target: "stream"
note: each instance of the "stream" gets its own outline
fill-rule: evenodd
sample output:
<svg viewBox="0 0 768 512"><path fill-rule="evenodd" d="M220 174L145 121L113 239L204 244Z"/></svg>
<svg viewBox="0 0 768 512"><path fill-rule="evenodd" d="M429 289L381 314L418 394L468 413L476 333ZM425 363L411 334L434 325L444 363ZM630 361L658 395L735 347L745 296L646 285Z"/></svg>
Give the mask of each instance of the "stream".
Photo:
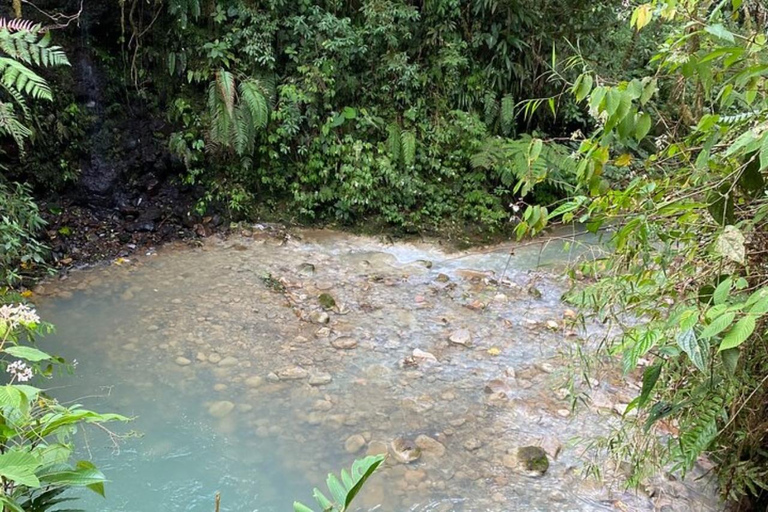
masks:
<svg viewBox="0 0 768 512"><path fill-rule="evenodd" d="M73 272L66 279L43 283L34 298L42 317L56 326L56 333L41 340L42 347L77 363L74 374L55 378L52 393L60 399L136 418L130 424L113 426L121 434L136 432L117 442L99 429L85 429L77 436L82 456L90 458L108 475L107 499L87 494L77 508L118 512L213 512L214 494L221 491L221 512L290 511L294 500L313 506L312 487L324 489L326 473L339 471L367 453L393 453L357 499L354 510L376 511L718 511L716 491L703 480L662 477L645 491L627 491L605 462L603 482L585 477L583 469L590 452L583 442L606 434L621 420L617 411L637 394L637 380L606 369L583 383L577 364L576 348L588 346L603 335L598 325L579 329L568 324L574 314L560 299L569 282L560 276L566 263L591 247L566 246L557 237L542 243L456 252L434 243L393 243L329 231L276 232L258 225L253 231L226 239L211 237L197 247L171 245L129 261ZM542 477L525 476L517 467L515 453L522 446L540 446L548 455L550 467ZM573 375L577 388L591 397L590 405L573 406L565 384ZM394 453L404 445L416 459L403 464Z"/></svg>

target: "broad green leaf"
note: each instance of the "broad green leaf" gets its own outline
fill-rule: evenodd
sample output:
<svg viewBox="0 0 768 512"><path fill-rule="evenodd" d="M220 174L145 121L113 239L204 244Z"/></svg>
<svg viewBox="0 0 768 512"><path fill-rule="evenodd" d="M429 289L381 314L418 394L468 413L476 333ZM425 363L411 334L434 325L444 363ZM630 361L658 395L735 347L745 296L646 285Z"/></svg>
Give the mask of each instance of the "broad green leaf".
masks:
<svg viewBox="0 0 768 512"><path fill-rule="evenodd" d="M652 120L650 114L644 113L639 116L636 126L635 131L635 138L639 141L643 139L649 132L652 126Z"/></svg>
<svg viewBox="0 0 768 512"><path fill-rule="evenodd" d="M754 331L756 324L755 317L748 314L737 322L725 336L720 344L719 351L722 351L738 347L748 339Z"/></svg>
<svg viewBox="0 0 768 512"><path fill-rule="evenodd" d="M724 367L726 368L731 375L735 374L736 369L738 364L739 355L739 351L736 347L731 349L727 349L720 352Z"/></svg>
<svg viewBox="0 0 768 512"><path fill-rule="evenodd" d="M35 474L40 464L37 458L28 452L14 451L9 451L0 455L0 475L6 479L31 488L36 488L40 486L40 482Z"/></svg>
<svg viewBox="0 0 768 512"><path fill-rule="evenodd" d="M715 289L712 296L714 304L717 305L723 304L727 299L730 293L732 287L733 281L730 277L721 282Z"/></svg>
<svg viewBox="0 0 768 512"><path fill-rule="evenodd" d="M718 255L737 263L744 264L746 255L745 242L745 238L739 229L732 225L728 225L724 229L715 242L715 253Z"/></svg>
<svg viewBox="0 0 768 512"><path fill-rule="evenodd" d="M707 366L706 361L708 355L704 349L704 347L697 338L693 329L689 329L681 332L677 337L678 346L687 354L690 359L699 370L705 371Z"/></svg>
<svg viewBox="0 0 768 512"><path fill-rule="evenodd" d="M359 493L363 485L385 459L385 456L381 455L377 456L369 456L360 460L356 460L353 466L353 473L358 479L354 486L348 490L347 497L344 506L344 510L347 510L352 501Z"/></svg>
<svg viewBox="0 0 768 512"><path fill-rule="evenodd" d="M731 326L736 315L736 312L727 312L717 317L700 333L700 337L704 339L708 339L718 334L727 328Z"/></svg>
<svg viewBox="0 0 768 512"><path fill-rule="evenodd" d="M728 30L721 24L708 25L704 30L708 33L714 36L727 41L731 43L735 43L734 34Z"/></svg>
<svg viewBox="0 0 768 512"><path fill-rule="evenodd" d="M33 362L38 362L51 359L53 357L48 354L35 348L27 346L12 346L3 350L5 352L14 357Z"/></svg>

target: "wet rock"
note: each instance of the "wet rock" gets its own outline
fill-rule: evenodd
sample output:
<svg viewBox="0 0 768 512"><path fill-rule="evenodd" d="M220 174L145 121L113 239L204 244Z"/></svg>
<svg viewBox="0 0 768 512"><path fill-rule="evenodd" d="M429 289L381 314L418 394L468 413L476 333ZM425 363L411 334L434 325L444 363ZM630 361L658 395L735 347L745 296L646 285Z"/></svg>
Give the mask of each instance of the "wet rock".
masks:
<svg viewBox="0 0 768 512"><path fill-rule="evenodd" d="M329 337L331 333L331 329L327 327L322 327L315 332L315 336L318 338L325 338Z"/></svg>
<svg viewBox="0 0 768 512"><path fill-rule="evenodd" d="M441 283L445 283L450 281L450 279L448 275L441 273L436 277L436 281Z"/></svg>
<svg viewBox="0 0 768 512"><path fill-rule="evenodd" d="M329 290L333 287L333 283L329 282L318 282L315 284L315 288L321 291L325 291Z"/></svg>
<svg viewBox="0 0 768 512"><path fill-rule="evenodd" d="M151 332L155 332L159 330L160 329L159 326L155 325L150 325L147 327L147 331Z"/></svg>
<svg viewBox="0 0 768 512"><path fill-rule="evenodd" d="M196 355L196 360L200 362L207 362L208 358L207 357L204 353L200 352L199 351Z"/></svg>
<svg viewBox="0 0 768 512"><path fill-rule="evenodd" d="M270 372L267 376L267 380L274 383L280 381L280 377L274 372Z"/></svg>
<svg viewBox="0 0 768 512"><path fill-rule="evenodd" d="M391 369L383 365L378 364L374 364L369 366L365 368L364 373L367 378L372 379L382 379L388 377L392 373Z"/></svg>
<svg viewBox="0 0 768 512"><path fill-rule="evenodd" d="M533 446L525 446L517 449L514 455L510 454L506 455L503 459L504 466L522 473L528 476L541 476L545 474L549 466L549 461L546 453L541 447Z"/></svg>
<svg viewBox="0 0 768 512"><path fill-rule="evenodd" d="M380 455L384 455L388 453L388 448L386 443L382 441L375 441L370 442L367 449L366 454L368 456Z"/></svg>
<svg viewBox="0 0 768 512"><path fill-rule="evenodd" d="M528 291L529 295L535 299L541 299L542 297L542 293L538 288L534 286L529 286Z"/></svg>
<svg viewBox="0 0 768 512"><path fill-rule="evenodd" d="M180 366L187 366L191 364L191 359L190 361L187 357L180 356L175 359L175 363Z"/></svg>
<svg viewBox="0 0 768 512"><path fill-rule="evenodd" d="M333 310L336 306L336 302L333 296L327 293L323 293L318 297L318 301L321 307L326 310Z"/></svg>
<svg viewBox="0 0 768 512"><path fill-rule="evenodd" d="M463 445L464 448L468 451L473 451L477 450L482 446L482 442L476 438L472 437L467 440Z"/></svg>
<svg viewBox="0 0 768 512"><path fill-rule="evenodd" d="M263 383L264 379L260 376L250 376L252 377L248 377L245 381L245 385L249 388L253 388L252 389L260 387Z"/></svg>
<svg viewBox="0 0 768 512"><path fill-rule="evenodd" d="M333 408L333 404L331 401L327 400L318 400L313 404L312 409L316 411L328 411L332 409Z"/></svg>
<svg viewBox="0 0 768 512"><path fill-rule="evenodd" d="M548 456L554 460L556 460L562 450L563 446L561 442L557 438L553 437L547 437L542 440L541 444L541 448L546 452Z"/></svg>
<svg viewBox="0 0 768 512"><path fill-rule="evenodd" d="M297 270L300 275L305 276L310 276L314 274L316 269L315 270L315 265L309 263L304 263L300 264Z"/></svg>
<svg viewBox="0 0 768 512"><path fill-rule="evenodd" d="M418 460L421 456L421 450L414 442L401 438L397 438L390 443L389 450L395 460L403 464L407 464Z"/></svg>
<svg viewBox="0 0 768 512"><path fill-rule="evenodd" d="M555 331L557 331L560 327L559 323L557 321L553 320L548 320L546 323L548 329Z"/></svg>
<svg viewBox="0 0 768 512"><path fill-rule="evenodd" d="M459 329L451 333L448 338L451 343L464 346L471 346L471 334L468 329Z"/></svg>
<svg viewBox="0 0 768 512"><path fill-rule="evenodd" d="M421 449L422 454L436 457L440 457L444 455L446 451L446 449L444 445L438 441L426 435L419 435L415 440L416 446Z"/></svg>
<svg viewBox="0 0 768 512"><path fill-rule="evenodd" d="M485 384L484 391L485 393L499 397L501 396L508 397L511 393L511 389L505 380L501 379L492 379Z"/></svg>
<svg viewBox="0 0 768 512"><path fill-rule="evenodd" d="M438 362L437 358L431 353L417 348L413 350L413 358L416 363L431 362Z"/></svg>
<svg viewBox="0 0 768 512"><path fill-rule="evenodd" d="M208 410L210 415L216 418L222 418L226 416L232 412L235 407L235 404L229 401L219 401L212 403Z"/></svg>
<svg viewBox="0 0 768 512"><path fill-rule="evenodd" d="M359 434L349 436L345 442L345 449L347 453L353 454L358 452L367 444L363 436Z"/></svg>
<svg viewBox="0 0 768 512"><path fill-rule="evenodd" d="M423 470L419 469L410 469L405 472L404 477L405 482L411 485L416 485L425 480L428 474Z"/></svg>
<svg viewBox="0 0 768 512"><path fill-rule="evenodd" d="M319 324L327 324L330 320L329 314L324 311L313 311L309 314L309 318L312 323Z"/></svg>
<svg viewBox="0 0 768 512"><path fill-rule="evenodd" d="M236 358L232 356L228 356L218 361L218 366L223 368L237 366L239 362L240 361Z"/></svg>
<svg viewBox="0 0 768 512"><path fill-rule="evenodd" d="M216 353L212 353L212 354L208 356L208 361L213 364L217 364L223 359L220 355Z"/></svg>
<svg viewBox="0 0 768 512"><path fill-rule="evenodd" d="M305 379L309 376L309 372L305 369L298 366L294 366L296 367L291 367L282 369L277 372L277 375L280 380L298 380Z"/></svg>
<svg viewBox="0 0 768 512"><path fill-rule="evenodd" d="M310 375L308 383L312 386L320 386L328 384L332 381L332 376L327 373L321 373L317 374Z"/></svg>
<svg viewBox="0 0 768 512"><path fill-rule="evenodd" d="M331 344L334 348L342 350L348 350L357 347L358 343L356 339L349 337L341 337L331 341Z"/></svg>
<svg viewBox="0 0 768 512"><path fill-rule="evenodd" d="M214 385L213 389L217 392L225 391L228 387L226 384L220 383L218 383Z"/></svg>

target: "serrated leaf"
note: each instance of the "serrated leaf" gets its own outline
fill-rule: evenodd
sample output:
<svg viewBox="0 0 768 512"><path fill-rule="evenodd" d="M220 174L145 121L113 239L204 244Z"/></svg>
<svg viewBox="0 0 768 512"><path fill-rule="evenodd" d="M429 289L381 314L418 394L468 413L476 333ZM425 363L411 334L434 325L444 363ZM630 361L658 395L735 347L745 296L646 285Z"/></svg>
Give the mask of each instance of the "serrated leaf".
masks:
<svg viewBox="0 0 768 512"><path fill-rule="evenodd" d="M715 253L718 255L740 264L744 264L746 255L745 242L745 238L739 229L732 225L728 225L718 237L715 243Z"/></svg>
<svg viewBox="0 0 768 512"><path fill-rule="evenodd" d="M36 488L40 487L40 483L35 473L40 464L37 459L30 453L18 451L10 451L0 455L0 475L6 479L31 488Z"/></svg>
<svg viewBox="0 0 768 512"><path fill-rule="evenodd" d="M748 339L754 331L756 324L755 317L752 315L747 315L739 320L726 335L720 344L719 351L722 351L738 347Z"/></svg>
<svg viewBox="0 0 768 512"><path fill-rule="evenodd" d="M736 313L731 311L732 312L727 312L717 317L700 333L700 337L704 339L708 339L715 336L727 328L731 326L735 317Z"/></svg>
<svg viewBox="0 0 768 512"><path fill-rule="evenodd" d="M687 330L683 331L677 336L677 345L687 354L689 358L698 369L702 371L706 371L706 363L707 355L702 344L700 344L692 328Z"/></svg>

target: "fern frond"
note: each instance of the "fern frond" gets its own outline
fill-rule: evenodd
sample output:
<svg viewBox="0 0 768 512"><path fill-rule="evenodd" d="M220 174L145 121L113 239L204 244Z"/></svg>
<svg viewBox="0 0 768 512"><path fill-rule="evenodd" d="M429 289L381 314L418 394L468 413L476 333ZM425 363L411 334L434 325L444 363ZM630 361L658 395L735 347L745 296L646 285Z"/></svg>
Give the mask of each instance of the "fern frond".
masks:
<svg viewBox="0 0 768 512"><path fill-rule="evenodd" d="M501 129L504 134L509 134L514 126L515 122L515 99L510 95L505 95L501 101L500 117Z"/></svg>
<svg viewBox="0 0 768 512"><path fill-rule="evenodd" d="M710 446L718 434L718 421L727 419L726 399L723 393L713 392L704 397L701 402L691 407L688 419L682 424L678 441L673 451L677 463L685 472L693 467L697 460Z"/></svg>
<svg viewBox="0 0 768 512"><path fill-rule="evenodd" d="M42 26L29 20L0 18L0 30L6 30L10 32L23 31L37 33L42 32Z"/></svg>
<svg viewBox="0 0 768 512"><path fill-rule="evenodd" d="M392 123L387 128L388 133L387 144L387 148L393 161L399 163L402 155L401 136L399 125Z"/></svg>
<svg viewBox="0 0 768 512"><path fill-rule="evenodd" d="M221 69L216 74L215 84L216 84L218 92L230 116L234 115L234 108L236 91L235 82L235 77L231 72Z"/></svg>
<svg viewBox="0 0 768 512"><path fill-rule="evenodd" d="M250 122L256 127L263 128L267 126L269 118L269 108L264 89L258 80L250 79L245 79L239 84L240 102L244 104L249 111L251 116Z"/></svg>
<svg viewBox="0 0 768 512"><path fill-rule="evenodd" d="M18 119L14 111L12 104L6 103L0 103L0 134L11 136L15 141L19 147L22 154L23 154L23 146L24 140L32 134L31 130L22 124Z"/></svg>
<svg viewBox="0 0 768 512"><path fill-rule="evenodd" d="M15 88L6 86L4 82L0 80L0 85L14 100L16 104L22 111L25 120L28 122L31 120L31 114L26 104L26 101L23 95Z"/></svg>
<svg viewBox="0 0 768 512"><path fill-rule="evenodd" d="M52 100L52 94L50 89L45 80L30 69L19 62L10 58L0 57L0 79L5 87L12 88L25 93L37 99L41 99Z"/></svg>
<svg viewBox="0 0 768 512"><path fill-rule="evenodd" d="M484 120L485 124L489 126L493 124L499 114L499 103L496 98L496 95L492 91L488 91L484 97Z"/></svg>
<svg viewBox="0 0 768 512"><path fill-rule="evenodd" d="M402 148L402 156L403 162L407 167L413 164L415 160L416 148L416 137L412 131L405 131L401 133L400 140Z"/></svg>

